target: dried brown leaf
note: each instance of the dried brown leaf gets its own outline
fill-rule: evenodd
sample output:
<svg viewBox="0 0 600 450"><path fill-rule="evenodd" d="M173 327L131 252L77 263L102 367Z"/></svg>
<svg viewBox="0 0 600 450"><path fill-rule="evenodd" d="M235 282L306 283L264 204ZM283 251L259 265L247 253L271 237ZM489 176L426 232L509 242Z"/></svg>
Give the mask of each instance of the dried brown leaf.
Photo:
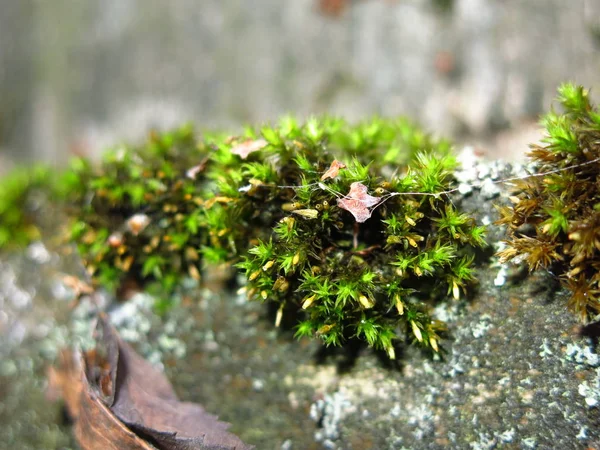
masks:
<svg viewBox="0 0 600 450"><path fill-rule="evenodd" d="M79 352L62 351L60 356L58 369L50 368L48 372L49 381L48 396L52 400L60 396L64 398L68 413L74 422L74 434L81 448L85 450L155 450L157 449L130 430L112 413L89 383L85 371L86 364L84 355Z"/></svg>
<svg viewBox="0 0 600 450"><path fill-rule="evenodd" d="M337 177L340 169L346 168L345 164L336 160L334 160L329 168L321 177L321 181L325 180L329 178L333 178Z"/></svg>
<svg viewBox="0 0 600 450"><path fill-rule="evenodd" d="M210 450L248 450L254 447L246 445L236 436L227 431L229 424L218 421L217 417L209 414L198 404L179 401L171 385L164 375L141 357L126 343L122 341L105 317L101 315L98 324L96 349L81 355L61 355L61 368L49 370L50 386L50 397L61 393L67 404L67 408L75 423L75 436L84 450L108 449Z"/></svg>
<svg viewBox="0 0 600 450"><path fill-rule="evenodd" d="M94 392L87 385L88 389L81 390L80 403L80 413L74 425L74 433L76 438L82 449L87 450L155 450L156 448L137 435L123 424L110 410Z"/></svg>

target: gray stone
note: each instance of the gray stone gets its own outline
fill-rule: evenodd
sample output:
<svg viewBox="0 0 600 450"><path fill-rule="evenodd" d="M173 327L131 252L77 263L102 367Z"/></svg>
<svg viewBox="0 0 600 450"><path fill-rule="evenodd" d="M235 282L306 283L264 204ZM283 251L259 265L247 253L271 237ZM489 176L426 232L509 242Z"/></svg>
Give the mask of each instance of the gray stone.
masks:
<svg viewBox="0 0 600 450"><path fill-rule="evenodd" d="M598 358L587 339L576 336L576 317L566 310L567 293L560 291L553 295L530 288L548 283L539 273L516 285L508 275L500 286L495 283L496 269L483 266L478 270L479 287L473 300L450 301L436 308L436 315L448 322L449 334L443 342L444 357L435 359L409 346L399 353L397 365L389 365L373 351L365 350L350 365L343 352L333 353L323 360L318 358L319 342L293 340L292 330L275 330L262 304L240 300L240 295L226 290L215 292L191 287L184 295L194 301L184 303L175 295L173 309L163 316L156 316L151 307L153 299L144 293L128 303L110 305L109 312L124 337L130 339L140 354L166 371L181 399L201 403L208 411L233 424L232 431L258 448L398 449L491 448L562 448L597 447L600 443L600 430L597 425L600 396L600 372ZM40 244L21 255L1 256L0 271L6 282L0 290L1 309L0 320L0 385L3 393L0 408L0 448L40 449L74 448L69 428L60 421L59 406L44 400L44 369L66 343L89 346L95 305L85 300L71 312L68 299L56 285L59 273L76 273L81 268L75 259L63 256L53 265L45 263L46 258L31 258ZM475 189L468 197L452 199L476 214L477 220L495 216L490 202ZM29 303L21 305L5 299L12 292L31 292ZM495 240L503 232L491 224L489 236ZM52 249L46 249L53 260L58 257ZM20 329L18 339L14 339L14 328Z"/></svg>

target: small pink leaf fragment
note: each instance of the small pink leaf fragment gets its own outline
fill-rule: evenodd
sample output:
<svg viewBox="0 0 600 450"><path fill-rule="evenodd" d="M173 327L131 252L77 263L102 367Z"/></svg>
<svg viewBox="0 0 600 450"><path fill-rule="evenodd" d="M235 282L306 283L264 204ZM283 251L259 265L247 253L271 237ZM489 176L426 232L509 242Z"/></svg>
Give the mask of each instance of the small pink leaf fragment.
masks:
<svg viewBox="0 0 600 450"><path fill-rule="evenodd" d="M372 196L367 193L368 189L366 186L359 182L355 182L351 184L349 193L343 198L338 199L337 203L339 207L348 211L353 215L358 223L362 223L371 217L372 210L370 209L376 205L381 201L381 198Z"/></svg>
<svg viewBox="0 0 600 450"><path fill-rule="evenodd" d="M333 178L337 177L340 169L346 168L345 164L336 160L334 160L331 164L330 168L322 175L321 180L322 181L329 178Z"/></svg>
<svg viewBox="0 0 600 450"><path fill-rule="evenodd" d="M253 139L248 139L232 147L231 152L232 153L239 156L243 159L245 159L252 153L262 149L269 143L263 139L251 140Z"/></svg>
<svg viewBox="0 0 600 450"><path fill-rule="evenodd" d="M348 211L355 217L356 222L360 223L364 222L371 217L371 211L362 203L358 200L354 199L338 199L337 203L339 207Z"/></svg>
<svg viewBox="0 0 600 450"><path fill-rule="evenodd" d="M347 197L361 201L366 207L371 207L377 205L381 200L381 198L372 196L368 194L368 187L359 182L355 182L351 184L349 194L348 192Z"/></svg>

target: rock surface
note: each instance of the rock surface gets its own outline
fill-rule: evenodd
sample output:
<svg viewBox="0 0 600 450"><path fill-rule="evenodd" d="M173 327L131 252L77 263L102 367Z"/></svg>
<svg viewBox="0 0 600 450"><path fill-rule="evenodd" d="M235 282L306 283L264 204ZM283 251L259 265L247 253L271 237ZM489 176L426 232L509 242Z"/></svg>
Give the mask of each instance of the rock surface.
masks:
<svg viewBox="0 0 600 450"><path fill-rule="evenodd" d="M473 298L436 306L436 315L450 326L443 358L434 358L411 347L400 346L396 363L392 365L385 356L366 349L326 352L315 342L293 340L291 330L278 331L272 325L274 317L259 303L248 303L243 295L222 288L216 292L192 286L175 299L176 306L162 318L153 313L153 297L140 293L126 303L110 305L107 312L125 340L132 342L142 355L165 370L181 399L201 403L210 412L233 424L231 431L259 449L501 449L600 448L600 359L587 339L578 336L576 318L566 311L566 297L549 275L535 275L523 280L515 269L493 266L478 269L479 286ZM69 314L69 294L60 281L61 272L76 273L79 269L74 255L59 255L37 242L22 254L0 258L0 437L0 448L43 449L73 448L75 444L60 412L60 406L46 402L44 368L54 360L58 350L68 343L89 346L94 306L85 299ZM475 188L459 201L485 223L495 216L489 194ZM502 237L501 230L491 226L489 239L496 241ZM502 168L486 172L498 178Z"/></svg>

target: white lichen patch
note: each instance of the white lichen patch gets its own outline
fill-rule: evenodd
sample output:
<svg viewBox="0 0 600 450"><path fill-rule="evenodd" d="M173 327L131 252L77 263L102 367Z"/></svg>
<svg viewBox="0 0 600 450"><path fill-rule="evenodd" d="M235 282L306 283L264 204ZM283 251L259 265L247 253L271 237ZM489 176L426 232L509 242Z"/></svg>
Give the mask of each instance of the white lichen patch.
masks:
<svg viewBox="0 0 600 450"><path fill-rule="evenodd" d="M336 367L332 365L321 366L303 365L299 365L295 374L286 376L284 379L284 384L289 387L296 386L306 386L312 388L317 395L322 394L332 389L338 382L338 378Z"/></svg>
<svg viewBox="0 0 600 450"><path fill-rule="evenodd" d="M533 437L527 437L529 438L522 439L521 442L522 448L526 449L530 449L532 450L537 448L537 439Z"/></svg>
<svg viewBox="0 0 600 450"><path fill-rule="evenodd" d="M495 435L500 442L507 443L511 443L515 439L516 433L516 429L512 428L499 433L495 433Z"/></svg>
<svg viewBox="0 0 600 450"><path fill-rule="evenodd" d="M565 350L565 356L567 360L574 362L579 365L591 367L600 367L600 358L598 354L594 352L590 345L582 346L576 343L569 343Z"/></svg>
<svg viewBox="0 0 600 450"><path fill-rule="evenodd" d="M435 306L433 310L432 315L435 319L439 320L445 323L450 323L456 321L459 316L460 316L462 308L461 304L457 302L442 302Z"/></svg>
<svg viewBox="0 0 600 450"><path fill-rule="evenodd" d="M491 322L491 316L486 314L482 315L480 321L473 325L471 330L473 337L478 338L482 338L487 332L487 331L493 327L493 325Z"/></svg>
<svg viewBox="0 0 600 450"><path fill-rule="evenodd" d="M548 338L544 338L542 344L539 348L542 350L539 352L539 356L543 359L545 359L553 355L553 353L550 347L548 342Z"/></svg>
<svg viewBox="0 0 600 450"><path fill-rule="evenodd" d="M580 429L579 433L575 437L579 440L587 440L588 438L587 431L587 427L583 426Z"/></svg>
<svg viewBox="0 0 600 450"><path fill-rule="evenodd" d="M578 385L578 394L583 398L585 405L589 408L600 407L600 356L592 349L592 344L589 340L586 345L581 345L577 343L568 343L564 351L564 355L566 360L577 365L578 370L590 369L594 369L592 379L584 381ZM571 394L566 391L565 394Z"/></svg>
<svg viewBox="0 0 600 450"><path fill-rule="evenodd" d="M500 267L496 276L494 279L494 286L499 287L503 286L506 282L508 274L508 265L506 264L500 264Z"/></svg>
<svg viewBox="0 0 600 450"><path fill-rule="evenodd" d="M485 199L491 199L499 195L501 191L499 186L500 176L500 172L506 169L505 163L498 161L487 161L478 155L474 147L466 146L460 152L457 157L460 167L454 174L459 183L458 190L462 195L467 195L477 188Z"/></svg>
<svg viewBox="0 0 600 450"><path fill-rule="evenodd" d="M496 448L497 442L494 437L487 433L480 433L477 441L469 443L469 446L474 450L490 450Z"/></svg>
<svg viewBox="0 0 600 450"><path fill-rule="evenodd" d="M38 264L46 264L50 262L52 258L52 254L48 251L42 242L34 242L28 246L26 252L26 256L34 262Z"/></svg>
<svg viewBox="0 0 600 450"><path fill-rule="evenodd" d="M497 183L496 183L490 178L485 178L481 184L480 190L482 195L485 199L492 199L500 195L501 191Z"/></svg>
<svg viewBox="0 0 600 450"><path fill-rule="evenodd" d="M586 405L591 408L596 407L600 405L600 368L597 368L595 372L595 378L591 382L585 381L579 384L578 389L578 393L585 398L584 399Z"/></svg>
<svg viewBox="0 0 600 450"><path fill-rule="evenodd" d="M321 442L329 448L335 448L334 441L340 438L340 423L350 414L355 413L357 409L347 397L344 391L340 390L326 395L312 404L310 410L310 418L316 422L320 423L321 427L315 434L315 440Z"/></svg>

